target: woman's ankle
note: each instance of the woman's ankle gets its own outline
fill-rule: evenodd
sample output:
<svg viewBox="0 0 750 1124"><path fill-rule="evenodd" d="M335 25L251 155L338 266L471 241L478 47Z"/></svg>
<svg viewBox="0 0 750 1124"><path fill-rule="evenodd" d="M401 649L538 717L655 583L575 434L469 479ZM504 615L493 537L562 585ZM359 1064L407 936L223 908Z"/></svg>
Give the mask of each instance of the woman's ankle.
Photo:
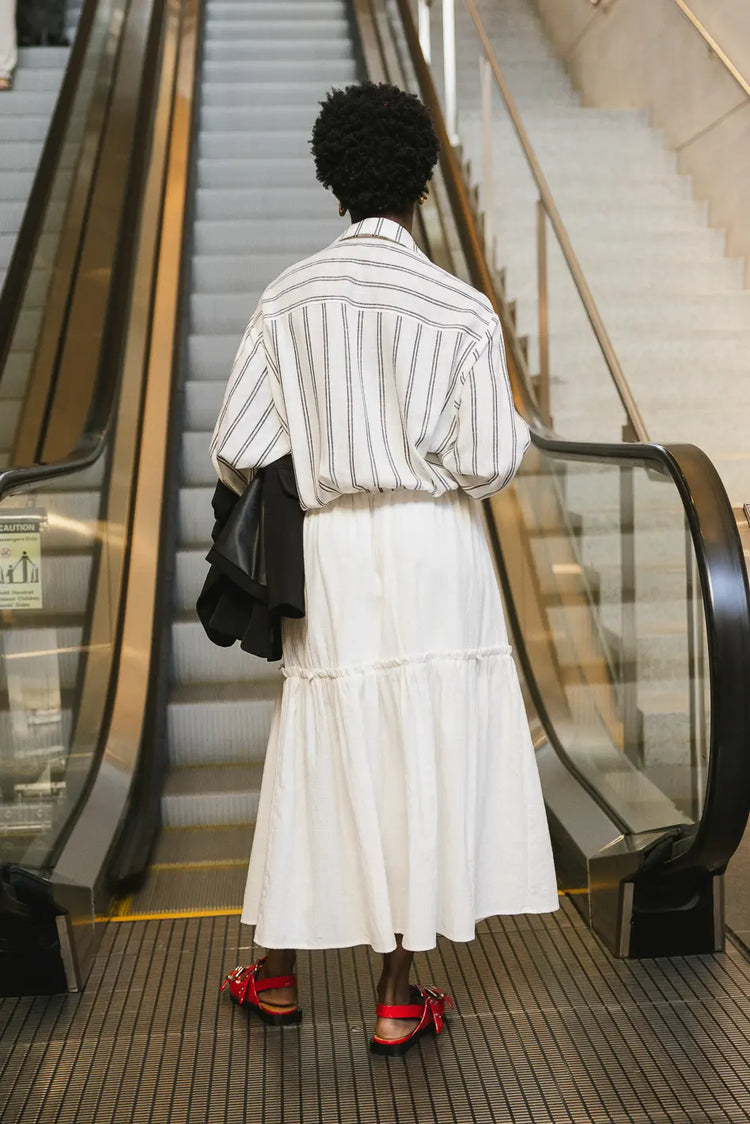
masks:
<svg viewBox="0 0 750 1124"><path fill-rule="evenodd" d="M259 972L259 978L264 979L291 975L295 974L296 960L296 950L282 949L280 950L268 950Z"/></svg>
<svg viewBox="0 0 750 1124"><path fill-rule="evenodd" d="M403 1005L409 1003L411 996L411 987L408 978L396 980L384 979L381 977L376 989L378 1001L382 1004L390 1006L394 1006Z"/></svg>

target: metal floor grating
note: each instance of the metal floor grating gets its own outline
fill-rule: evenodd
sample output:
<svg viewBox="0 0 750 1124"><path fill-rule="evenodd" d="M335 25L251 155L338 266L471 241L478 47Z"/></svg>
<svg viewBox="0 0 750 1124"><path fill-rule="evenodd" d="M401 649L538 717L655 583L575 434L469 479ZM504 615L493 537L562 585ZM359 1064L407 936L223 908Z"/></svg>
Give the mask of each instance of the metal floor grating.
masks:
<svg viewBox="0 0 750 1124"><path fill-rule="evenodd" d="M554 917L493 919L479 926L478 939L467 947L441 942L437 950L417 958L419 975L453 991L457 1009L439 1040L425 1040L404 1060L371 1059L367 1047L377 962L366 949L300 954L299 975L306 1016L300 1028L266 1030L216 991L224 971L251 958L250 933L235 916L107 924L88 986L82 996L45 999L8 999L0 1002L0 1121L10 1122L247 1122L251 1124L353 1124L357 1122L486 1122L640 1124L717 1124L750 1120L750 963L731 945L726 955L629 963L610 959L567 901Z"/></svg>

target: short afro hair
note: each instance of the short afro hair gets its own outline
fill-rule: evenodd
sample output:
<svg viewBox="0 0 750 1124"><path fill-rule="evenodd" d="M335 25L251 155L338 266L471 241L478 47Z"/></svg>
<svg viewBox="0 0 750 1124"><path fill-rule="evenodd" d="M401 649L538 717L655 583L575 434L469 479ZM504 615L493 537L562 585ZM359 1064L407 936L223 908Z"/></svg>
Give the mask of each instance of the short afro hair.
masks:
<svg viewBox="0 0 750 1124"><path fill-rule="evenodd" d="M311 144L318 180L333 192L355 221L372 216L406 213L417 201L431 176L439 155L439 144L430 114L419 98L391 85L366 82L329 91L313 128Z"/></svg>

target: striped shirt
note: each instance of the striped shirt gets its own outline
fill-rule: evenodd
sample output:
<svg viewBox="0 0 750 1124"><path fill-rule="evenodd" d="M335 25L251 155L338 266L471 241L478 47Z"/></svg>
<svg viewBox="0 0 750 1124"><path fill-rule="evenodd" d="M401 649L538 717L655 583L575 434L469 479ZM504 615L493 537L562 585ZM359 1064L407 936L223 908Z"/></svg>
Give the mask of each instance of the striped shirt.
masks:
<svg viewBox="0 0 750 1124"><path fill-rule="evenodd" d="M302 506L307 509L322 507L342 494L403 489L427 492L435 496L460 488L479 499L497 492L511 480L529 443L528 428L513 407L500 323L487 298L429 261L402 225L383 218L370 218L355 224L326 249L287 269L265 289L239 346L211 443L211 457L220 479L241 492L257 469L291 452Z"/></svg>

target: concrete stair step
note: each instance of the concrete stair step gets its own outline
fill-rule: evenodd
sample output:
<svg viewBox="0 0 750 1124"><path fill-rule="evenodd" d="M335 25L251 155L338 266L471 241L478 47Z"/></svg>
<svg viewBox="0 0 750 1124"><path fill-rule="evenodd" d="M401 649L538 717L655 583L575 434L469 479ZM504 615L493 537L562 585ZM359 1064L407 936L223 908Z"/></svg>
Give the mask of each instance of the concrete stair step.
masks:
<svg viewBox="0 0 750 1124"><path fill-rule="evenodd" d="M657 337L725 331L750 331L750 291L724 293L718 292L702 294L655 294L652 302L635 295L611 297L599 301L599 309L608 324L617 322L619 332L629 330L650 337ZM588 318L577 292L551 293L549 303L549 328L555 337L588 331ZM522 335L535 332L538 326L538 303L535 296L534 300L517 299L517 324Z"/></svg>

